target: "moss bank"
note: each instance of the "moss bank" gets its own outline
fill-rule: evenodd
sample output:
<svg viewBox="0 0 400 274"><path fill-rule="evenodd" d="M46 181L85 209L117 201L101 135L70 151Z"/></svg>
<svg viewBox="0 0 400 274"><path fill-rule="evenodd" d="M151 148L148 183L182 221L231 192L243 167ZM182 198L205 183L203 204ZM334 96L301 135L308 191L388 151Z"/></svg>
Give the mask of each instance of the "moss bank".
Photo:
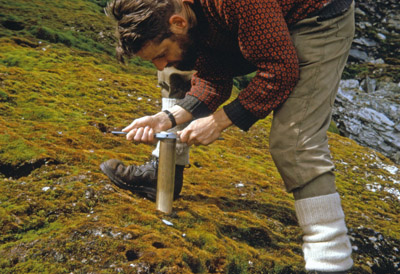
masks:
<svg viewBox="0 0 400 274"><path fill-rule="evenodd" d="M98 168L100 163L111 158L120 158L128 164L137 164L148 160L152 146L131 143L120 137L109 134L109 130L120 129L133 119L156 111L162 106L154 69L137 62L127 66L118 65L106 50L91 50L50 40L40 40L28 30L27 22L41 21L36 26L58 29L67 21L72 26L79 25L73 16L79 14L84 18L80 24L104 19L100 12L103 1L75 1L69 3L68 10L77 13L62 15L66 4L61 1L0 1L8 9L7 17L14 16L13 22L22 22L24 28L15 24L1 29L0 52L0 273L304 273L301 251L301 235L293 207L293 198L286 193L281 179L268 152L268 135L271 117L259 122L247 133L232 128L223 133L224 139L206 147L193 147L191 154L192 167L186 170L182 197L175 202L173 215L168 216L156 211L154 203L135 194L114 187ZM343 198L343 204L354 245L359 247L354 253L356 266L353 273L374 273L374 261L384 250L387 256L398 256L394 250L370 249L364 242L378 233L384 240L398 245L400 236L399 221L399 175L393 171L399 168L381 155L334 134L329 134L329 141L337 168L338 190ZM42 13L25 18L24 10L40 8ZM87 37L94 35L93 29Z"/></svg>

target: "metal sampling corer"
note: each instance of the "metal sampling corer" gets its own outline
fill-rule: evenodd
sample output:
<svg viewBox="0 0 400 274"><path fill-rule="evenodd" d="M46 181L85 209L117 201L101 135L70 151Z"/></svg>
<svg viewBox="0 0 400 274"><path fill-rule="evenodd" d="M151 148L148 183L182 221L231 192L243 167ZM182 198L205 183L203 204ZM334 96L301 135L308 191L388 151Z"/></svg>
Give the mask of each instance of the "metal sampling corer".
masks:
<svg viewBox="0 0 400 274"><path fill-rule="evenodd" d="M174 195L175 173L176 147L177 135L174 133L162 132L154 135L160 141L159 156L158 171L157 184L156 205L156 209L169 215L172 211L172 207Z"/></svg>

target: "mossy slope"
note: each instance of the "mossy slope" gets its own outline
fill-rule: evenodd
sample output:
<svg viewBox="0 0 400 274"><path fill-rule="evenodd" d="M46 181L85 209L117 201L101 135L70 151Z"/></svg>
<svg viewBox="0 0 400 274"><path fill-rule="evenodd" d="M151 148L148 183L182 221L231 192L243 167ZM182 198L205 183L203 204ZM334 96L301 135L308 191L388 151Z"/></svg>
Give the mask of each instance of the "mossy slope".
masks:
<svg viewBox="0 0 400 274"><path fill-rule="evenodd" d="M104 36L111 35L107 20L100 12L102 1L76 1L65 6L64 1L0 1L7 10L3 11L0 46L0 273L302 273L301 232L297 225L292 197L285 192L283 184L268 152L268 136L270 118L260 121L247 133L232 128L223 134L224 139L206 147L193 147L191 155L192 167L186 170L182 197L174 203L174 213L168 216L156 211L154 203L137 195L115 188L98 168L100 163L111 158L121 159L129 164L143 163L150 156L151 146L132 143L108 133L111 129L118 129L130 123L133 118L156 112L160 107L160 96L156 83L156 74L153 69L134 65L121 66L107 53L111 47L108 42L92 39L103 45L104 49L89 44L90 50L80 45L84 39L73 44L63 41L44 40L26 27L51 28L60 32L59 36L66 35L62 26L67 21L70 27L77 25L87 32L83 37L94 37L98 26L104 29ZM381 238L399 248L400 230L399 225L399 176L395 165L380 155L338 135L330 134L330 143L337 168L338 188L343 197L343 205L355 248L355 273L372 273L377 269L391 271L390 261L380 260L379 267L374 259L399 255L393 250L386 250L386 245L371 247L365 242L379 232ZM24 28L14 25L10 23L10 16L14 16L14 22L22 22ZM90 30L90 24L96 27L96 31Z"/></svg>

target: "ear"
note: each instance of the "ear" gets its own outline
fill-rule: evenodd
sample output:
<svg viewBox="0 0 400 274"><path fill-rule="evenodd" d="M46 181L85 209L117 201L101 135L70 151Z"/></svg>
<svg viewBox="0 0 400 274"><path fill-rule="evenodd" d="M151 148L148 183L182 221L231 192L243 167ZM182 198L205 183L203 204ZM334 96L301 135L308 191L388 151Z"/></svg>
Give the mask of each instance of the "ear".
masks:
<svg viewBox="0 0 400 274"><path fill-rule="evenodd" d="M171 16L169 20L170 26L171 31L175 34L184 34L186 33L186 29L188 25L188 21L182 16L177 14L175 14Z"/></svg>

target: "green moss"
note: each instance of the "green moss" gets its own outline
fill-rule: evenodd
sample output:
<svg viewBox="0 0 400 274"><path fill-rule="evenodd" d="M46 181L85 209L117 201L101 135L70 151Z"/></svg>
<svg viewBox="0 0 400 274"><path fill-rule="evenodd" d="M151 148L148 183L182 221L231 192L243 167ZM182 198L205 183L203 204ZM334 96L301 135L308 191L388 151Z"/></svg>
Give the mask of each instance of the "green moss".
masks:
<svg viewBox="0 0 400 274"><path fill-rule="evenodd" d="M35 26L28 31L37 38L40 39L45 40L52 43L61 43L67 46L74 47L79 49L88 51L93 52L102 52L106 49L102 44L95 41L79 33L68 31L61 32L42 26L39 27ZM111 53L111 51L108 52Z"/></svg>
<svg viewBox="0 0 400 274"><path fill-rule="evenodd" d="M8 12L7 16L3 16L2 23L5 28L0 30L0 36L6 36L11 35L17 31L20 36L31 36L53 43L60 43L83 50L94 52L106 52L113 55L113 45L112 30L113 26L110 20L104 16L103 10L100 6L105 6L105 1L70 1L67 6L64 1L45 1L33 0L28 3L19 0L11 2L7 1L2 1L3 12ZM94 25L97 31L94 33Z"/></svg>
<svg viewBox="0 0 400 274"><path fill-rule="evenodd" d="M7 93L4 91L0 90L0 102L4 102L8 101L9 97Z"/></svg>
<svg viewBox="0 0 400 274"><path fill-rule="evenodd" d="M154 113L162 106L154 65L133 58L127 65L119 65L107 51L113 49L112 26L100 11L105 1L18 0L12 1L0 0L2 8L0 19L23 24L23 30L13 30L5 27L0 29L0 170L10 169L12 176L0 176L0 273L128 273L144 271L153 273L302 273L304 266L301 250L301 232L295 217L293 197L285 191L283 183L269 153L269 131L272 117L257 122L247 134L231 127L222 134L224 138L207 147L192 147L191 152L192 167L185 170L184 185L181 198L174 202L174 213L169 216L156 211L154 203L141 196L115 187L99 169L100 163L111 158L121 159L127 164L141 164L149 159L153 146L129 142L122 137L109 134L110 130L121 129L135 118ZM384 170L381 165L395 165L387 159L336 134L329 134L329 142L337 171L337 183L350 229L364 226L380 231L384 237L398 239L400 234L399 222L400 210L398 200L386 192L367 191L366 184L379 183L391 188L399 188L391 181L400 179ZM373 272L366 262L371 254L354 255L357 269ZM232 100L250 79L250 75L236 80ZM366 67L354 67L354 73L369 73L377 68ZM395 74L396 69L390 66L382 66L383 71ZM170 220L174 225L167 226L162 220ZM17 174L23 167L29 170L22 174Z"/></svg>
<svg viewBox="0 0 400 274"><path fill-rule="evenodd" d="M252 73L242 76L235 77L233 82L235 87L240 90L244 89L249 84L251 80L256 74L256 72L252 72Z"/></svg>
<svg viewBox="0 0 400 274"><path fill-rule="evenodd" d="M22 273L34 273L53 274L69 273L69 271L65 268L59 265L53 265L49 263L29 260L29 261L20 263L15 267L2 269L6 272L3 273L10 273L7 271Z"/></svg>
<svg viewBox="0 0 400 274"><path fill-rule="evenodd" d="M340 134L340 132L336 125L336 123L332 120L330 123L328 130L328 132L334 133L336 134Z"/></svg>
<svg viewBox="0 0 400 274"><path fill-rule="evenodd" d="M396 82L400 81L400 66L397 64L380 64L376 65L369 63L363 63L361 64L350 64L346 66L343 75L343 79L364 79L368 76L376 79L386 81L384 80L390 79L390 81ZM392 62L395 63L395 61Z"/></svg>
<svg viewBox="0 0 400 274"><path fill-rule="evenodd" d="M149 61L142 60L142 59L138 57L134 57L130 59L129 60L129 64L146 68L149 68L154 70L155 68L153 63Z"/></svg>
<svg viewBox="0 0 400 274"><path fill-rule="evenodd" d="M233 251L226 261L228 261L225 273L230 274L246 274L250 272L248 272L249 264L249 260L245 258L244 257L243 255L239 254L231 254L236 252L234 251Z"/></svg>
<svg viewBox="0 0 400 274"><path fill-rule="evenodd" d="M209 232L200 230L197 228L195 229L191 229L186 232L186 239L191 242L198 247L208 252L212 253L217 252L219 247L217 243L218 239L214 232Z"/></svg>
<svg viewBox="0 0 400 274"><path fill-rule="evenodd" d="M13 165L25 162L38 157L44 152L44 150L33 145L28 144L24 139L16 135L2 134L0 137L0 162L5 164L9 164Z"/></svg>
<svg viewBox="0 0 400 274"><path fill-rule="evenodd" d="M101 7L103 7L103 8L107 6L108 1L106 0L90 0L90 1L95 3Z"/></svg>
<svg viewBox="0 0 400 274"><path fill-rule="evenodd" d="M192 273L207 273L207 269L204 263L201 259L201 258L191 256L185 253L182 256L183 261L189 266Z"/></svg>

